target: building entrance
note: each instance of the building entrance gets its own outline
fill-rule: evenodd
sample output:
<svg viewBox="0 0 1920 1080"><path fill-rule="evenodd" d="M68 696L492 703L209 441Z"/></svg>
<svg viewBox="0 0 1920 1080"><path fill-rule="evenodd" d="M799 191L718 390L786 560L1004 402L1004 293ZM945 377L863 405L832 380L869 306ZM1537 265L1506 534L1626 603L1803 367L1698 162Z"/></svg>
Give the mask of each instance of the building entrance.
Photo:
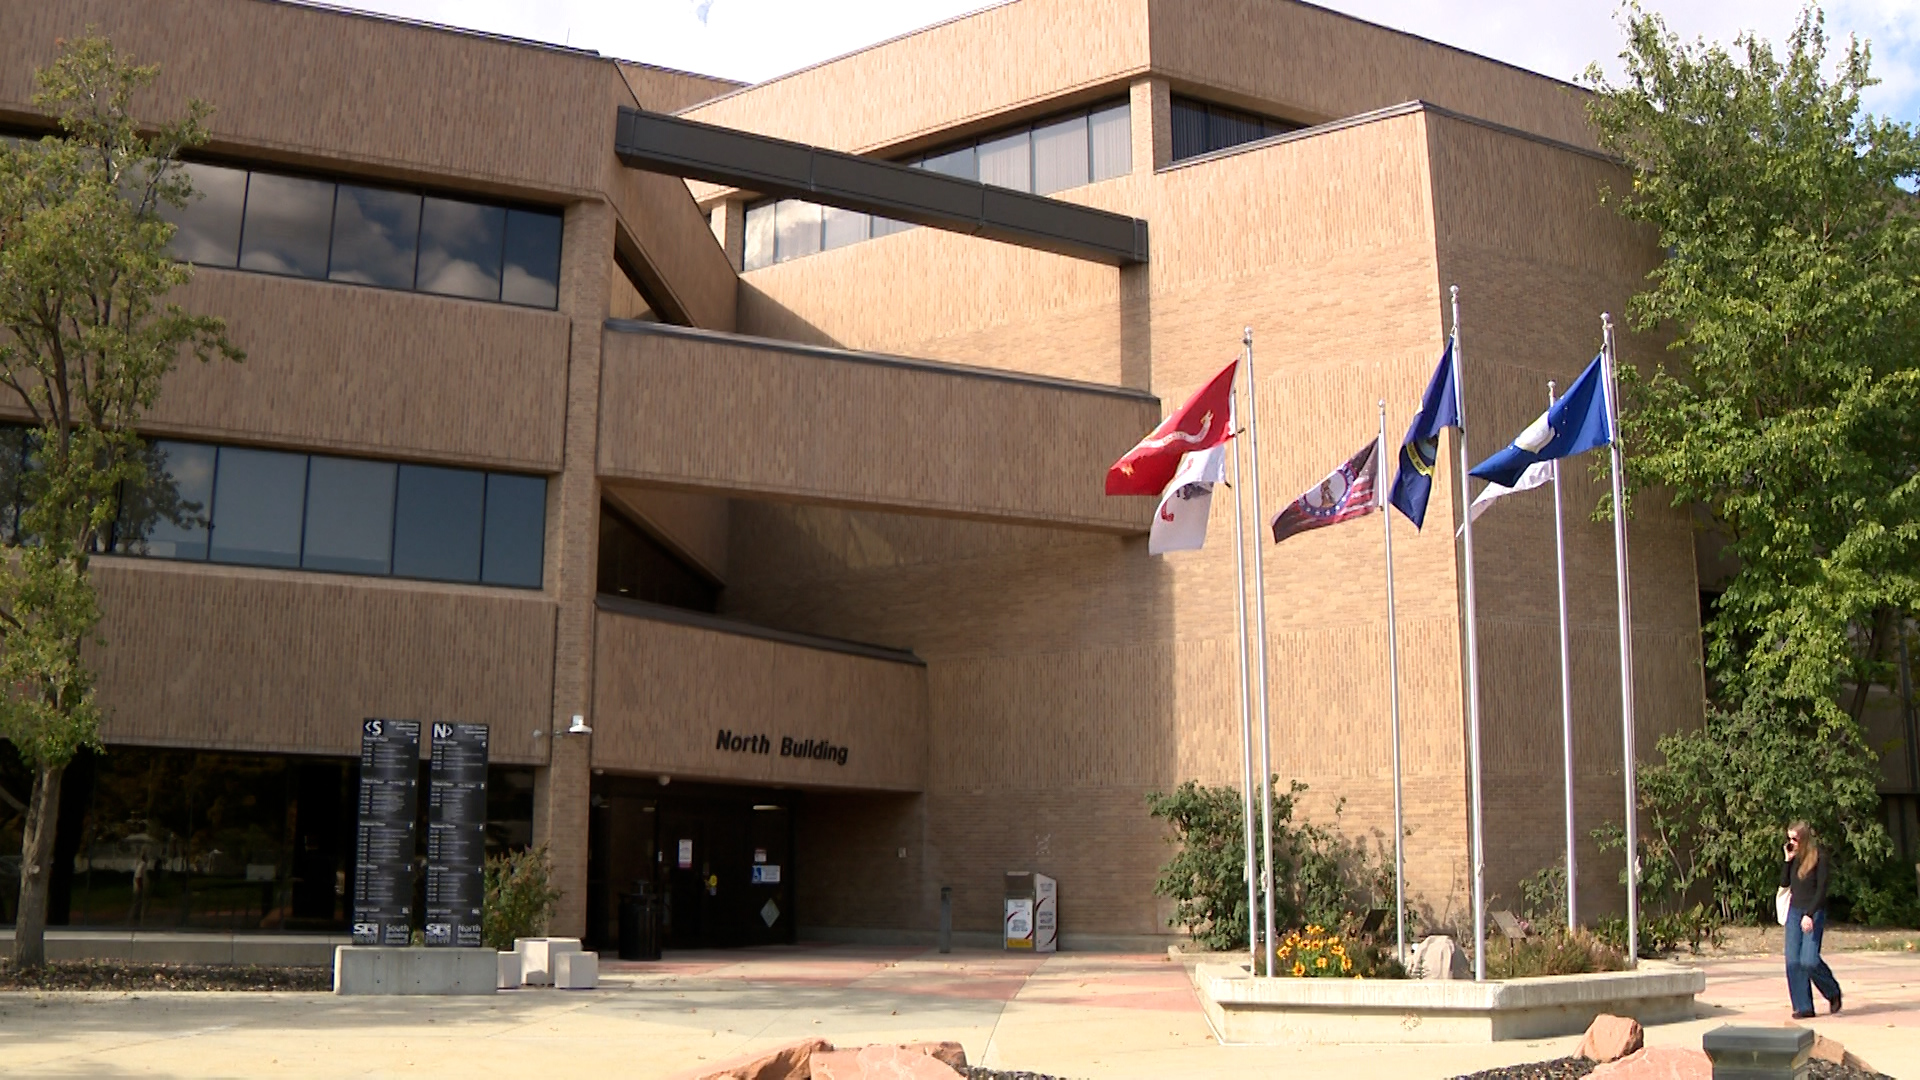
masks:
<svg viewBox="0 0 1920 1080"><path fill-rule="evenodd" d="M668 949L718 948L793 942L794 938L793 839L796 793L743 787L676 783L664 786L651 778L595 776L590 817L588 947L613 950L618 944L619 896L645 889L663 906L663 939Z"/></svg>

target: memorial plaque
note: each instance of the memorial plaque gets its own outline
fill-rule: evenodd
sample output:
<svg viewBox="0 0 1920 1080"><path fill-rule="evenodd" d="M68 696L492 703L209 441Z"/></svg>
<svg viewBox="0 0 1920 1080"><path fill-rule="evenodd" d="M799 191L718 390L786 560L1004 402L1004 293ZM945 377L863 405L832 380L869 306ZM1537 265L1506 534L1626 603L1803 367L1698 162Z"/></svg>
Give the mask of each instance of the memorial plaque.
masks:
<svg viewBox="0 0 1920 1080"><path fill-rule="evenodd" d="M478 947L482 945L488 734L486 725L437 722L433 724L430 750L426 917L426 943L430 946Z"/></svg>
<svg viewBox="0 0 1920 1080"><path fill-rule="evenodd" d="M406 946L410 944L416 834L420 726L417 722L369 718L363 724L358 811L358 836L353 905L352 941L358 945Z"/></svg>

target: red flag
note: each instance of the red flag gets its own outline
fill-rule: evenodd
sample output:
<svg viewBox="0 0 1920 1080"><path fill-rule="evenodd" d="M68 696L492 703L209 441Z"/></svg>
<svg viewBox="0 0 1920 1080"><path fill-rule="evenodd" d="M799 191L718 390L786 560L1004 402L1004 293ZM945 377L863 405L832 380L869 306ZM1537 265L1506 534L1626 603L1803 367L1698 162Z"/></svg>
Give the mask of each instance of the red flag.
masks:
<svg viewBox="0 0 1920 1080"><path fill-rule="evenodd" d="M1238 362L1237 357L1201 388L1179 409L1170 414L1144 439L1109 468L1105 487L1106 495L1160 495L1172 479L1184 454L1218 446L1230 436L1231 398Z"/></svg>
<svg viewBox="0 0 1920 1080"><path fill-rule="evenodd" d="M1368 514L1381 507L1380 490L1377 482L1379 442L1375 440L1277 514L1271 523L1275 544L1301 532L1333 525Z"/></svg>

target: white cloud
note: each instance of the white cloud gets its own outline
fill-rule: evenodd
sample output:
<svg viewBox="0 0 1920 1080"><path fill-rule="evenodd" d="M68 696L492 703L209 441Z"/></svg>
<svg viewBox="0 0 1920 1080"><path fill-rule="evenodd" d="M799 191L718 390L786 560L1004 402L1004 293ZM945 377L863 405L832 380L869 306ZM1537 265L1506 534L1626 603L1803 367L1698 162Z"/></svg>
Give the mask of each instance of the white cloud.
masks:
<svg viewBox="0 0 1920 1080"><path fill-rule="evenodd" d="M988 5L978 0L563 0L346 0L347 6L600 51L607 55L751 82L792 71ZM1594 60L1615 71L1622 39L1614 0L1475 0L1470 5L1436 0L1321 0L1327 7L1563 79L1574 79ZM1833 0L1826 9L1829 33L1842 42L1850 32L1872 42L1875 70L1883 81L1866 98L1870 110L1920 121L1920 0ZM1802 0L1686 0L1650 4L1681 37L1729 42L1744 29L1780 44L1793 28Z"/></svg>

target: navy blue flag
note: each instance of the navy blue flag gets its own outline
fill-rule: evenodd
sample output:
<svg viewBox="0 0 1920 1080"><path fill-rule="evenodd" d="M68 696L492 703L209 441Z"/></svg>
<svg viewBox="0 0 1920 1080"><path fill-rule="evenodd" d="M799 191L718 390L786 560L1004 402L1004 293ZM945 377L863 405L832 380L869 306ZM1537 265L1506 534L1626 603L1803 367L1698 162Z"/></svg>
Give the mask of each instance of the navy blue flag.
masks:
<svg viewBox="0 0 1920 1080"><path fill-rule="evenodd" d="M1458 402L1453 359L1453 342L1450 338L1423 398L1421 409L1414 417L1403 441L1389 501L1418 528L1422 527L1431 491L1440 435L1444 428L1460 426Z"/></svg>
<svg viewBox="0 0 1920 1080"><path fill-rule="evenodd" d="M1612 437L1602 384L1602 356L1596 356L1563 396L1514 439L1512 443L1470 470L1470 475L1512 488L1528 467L1538 462L1574 456L1611 443Z"/></svg>

